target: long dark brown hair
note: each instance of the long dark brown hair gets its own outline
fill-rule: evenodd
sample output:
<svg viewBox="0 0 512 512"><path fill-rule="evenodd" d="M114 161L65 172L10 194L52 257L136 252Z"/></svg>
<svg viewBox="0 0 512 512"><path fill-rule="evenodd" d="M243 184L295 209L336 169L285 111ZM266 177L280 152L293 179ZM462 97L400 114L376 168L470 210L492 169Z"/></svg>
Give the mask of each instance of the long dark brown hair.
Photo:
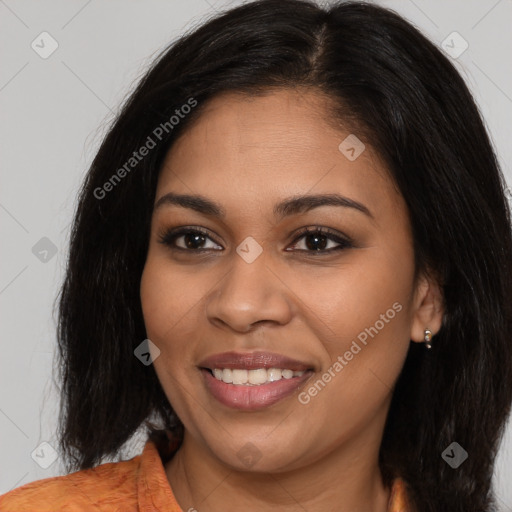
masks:
<svg viewBox="0 0 512 512"><path fill-rule="evenodd" d="M159 418L178 444L183 427L174 414L152 366L144 366L134 355L134 350L146 337L139 295L139 285L148 246L150 221L159 171L164 158L177 136L199 116L206 102L221 92L232 91L253 95L275 88L309 87L332 99L331 119L357 126L358 136L379 151L406 202L413 228L416 269L434 272L442 284L446 313L432 350L426 351L421 344L412 343L403 369L397 381L380 450L380 468L387 484L397 475L403 477L419 512L494 511L491 489L493 465L512 400L512 243L509 207L504 194L505 184L486 130L468 88L447 57L414 27L392 11L363 2L341 2L326 8L301 0L262 0L242 5L219 15L172 43L158 58L125 103L104 140L88 172L80 196L72 230L68 267L60 298L58 343L62 397L59 435L69 470L93 467L105 456L113 456L151 416ZM469 458L455 470L440 455L454 441L467 450ZM157 145L140 161L126 165L150 135ZM195 101L196 105L176 123L170 121L172 114Z"/></svg>

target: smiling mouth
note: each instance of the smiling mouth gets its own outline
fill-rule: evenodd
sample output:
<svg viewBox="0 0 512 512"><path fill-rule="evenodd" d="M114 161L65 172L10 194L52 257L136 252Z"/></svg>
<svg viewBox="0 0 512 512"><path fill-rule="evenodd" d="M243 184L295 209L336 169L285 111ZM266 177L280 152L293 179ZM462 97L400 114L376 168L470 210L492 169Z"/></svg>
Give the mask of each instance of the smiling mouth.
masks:
<svg viewBox="0 0 512 512"><path fill-rule="evenodd" d="M304 361L297 360L284 355L270 352L238 352L233 351L211 355L199 363L198 367L203 376L203 381L209 393L218 402L232 409L248 411L254 411L264 409L293 395L313 375L315 371L311 364Z"/></svg>
<svg viewBox="0 0 512 512"><path fill-rule="evenodd" d="M264 409L280 402L296 393L314 373L312 370L297 370L270 368L260 368L252 370L242 369L201 368L207 390L217 402L233 410L246 411L256 411ZM226 378L229 382L223 381L225 373ZM281 372L278 380L270 380L276 379ZM253 380L252 384L249 379Z"/></svg>

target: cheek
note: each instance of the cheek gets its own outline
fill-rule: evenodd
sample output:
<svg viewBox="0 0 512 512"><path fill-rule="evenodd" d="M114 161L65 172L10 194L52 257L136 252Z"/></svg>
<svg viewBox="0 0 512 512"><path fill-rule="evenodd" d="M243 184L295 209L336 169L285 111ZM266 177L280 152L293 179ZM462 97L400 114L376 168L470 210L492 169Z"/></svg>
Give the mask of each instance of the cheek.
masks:
<svg viewBox="0 0 512 512"><path fill-rule="evenodd" d="M408 295L391 281L385 292L376 293L368 277L362 281L354 277L354 283L358 285L352 290L343 288L351 279L338 283L342 288L324 299L333 309L323 324L322 331L316 334L323 344L324 354L322 367L297 398L307 412L304 417L304 429L315 433L318 422L324 422L332 436L346 438L357 434L379 411L383 412L391 397L394 384L403 366L409 345L406 309L402 301ZM319 447L326 441L322 437L318 439Z"/></svg>
<svg viewBox="0 0 512 512"><path fill-rule="evenodd" d="M309 401L319 415L324 408L330 410L334 405L341 410L351 410L362 419L381 404L390 393L403 365L410 342L410 330L409 305L414 274L412 254L403 254L399 257L391 252L372 250L355 252L353 262L330 273L328 280L312 275L302 277L305 304L314 311L321 322L315 322L319 330L315 334L323 346L324 351L322 368L318 378L329 382L325 386L321 383L306 388L302 398L304 403ZM313 398L321 394L323 398Z"/></svg>
<svg viewBox="0 0 512 512"><path fill-rule="evenodd" d="M189 319L194 311L194 306L200 299L196 289L191 288L189 282L183 278L183 274L172 270L172 266L162 258L154 257L149 254L141 279L140 292L142 309L147 336L160 349L160 356L154 360L155 370L162 384L168 380L167 374L171 376L178 376L188 368L189 351L186 350L187 341L191 335L192 327ZM169 383L163 387L168 388Z"/></svg>
<svg viewBox="0 0 512 512"><path fill-rule="evenodd" d="M164 333L172 327L173 320L173 316L180 313L176 309L179 305L171 291L175 289L174 283L169 283L169 276L166 275L165 268L149 256L142 275L140 289L141 302L146 330L149 338L160 346L158 341L164 338Z"/></svg>
<svg viewBox="0 0 512 512"><path fill-rule="evenodd" d="M150 251L141 279L140 294L144 320L147 336L159 348L160 353L153 363L154 369L165 393L173 408L182 420L191 423L190 407L187 406L187 393L183 393L183 389L190 387L195 371L195 367L192 362L191 352L188 348L197 324L192 319L195 312L193 307L201 301L201 290L190 286L190 278L172 268L167 259L152 255Z"/></svg>
<svg viewBox="0 0 512 512"><path fill-rule="evenodd" d="M377 323L377 328L383 332L399 332L408 328L407 308L410 299L413 275L413 269L401 264L401 271L390 257L386 258L382 255L367 255L365 256L355 255L359 263L334 269L327 274L320 275L311 272L301 276L302 299L321 321L319 325L324 331L318 338L324 340L335 350L356 337L361 332Z"/></svg>
<svg viewBox="0 0 512 512"><path fill-rule="evenodd" d="M183 335L194 314L197 314L196 308L200 305L208 286L207 281L202 287L194 275L193 270L177 270L165 256L153 255L151 249L141 278L140 295L144 319L148 336L154 336L156 344L163 343L171 338L177 343L184 342Z"/></svg>

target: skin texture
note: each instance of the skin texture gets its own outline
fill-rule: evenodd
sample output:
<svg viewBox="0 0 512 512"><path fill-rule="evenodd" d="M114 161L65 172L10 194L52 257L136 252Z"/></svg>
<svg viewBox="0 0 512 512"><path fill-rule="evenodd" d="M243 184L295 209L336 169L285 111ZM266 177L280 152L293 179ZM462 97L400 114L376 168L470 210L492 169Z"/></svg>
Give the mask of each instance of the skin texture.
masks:
<svg viewBox="0 0 512 512"><path fill-rule="evenodd" d="M141 282L141 299L148 336L162 351L153 364L167 397L186 428L182 448L166 466L167 477L183 510L194 507L198 510L290 510L385 511L389 497L378 468L378 452L394 384L402 368L410 342L421 342L426 326L435 334L442 325L442 299L437 283L422 276L414 280L414 258L411 231L406 206L382 163L369 145L355 161L350 161L337 147L352 131L325 121L327 112L324 98L315 91L285 89L254 97L226 93L213 99L195 123L180 136L167 155L158 183L155 204L167 193L200 194L220 204L226 213L224 220L165 203L154 210L147 259ZM270 351L307 362L316 371L297 392L270 407L256 411L238 411L222 405L208 392L198 365L207 356L226 351ZM350 207L324 206L280 219L273 214L274 204L293 195L337 193L365 205L372 216ZM311 386L348 350L361 332L374 325L397 302L402 308L376 333L327 385L305 405L298 400L298 394ZM201 247L211 250L204 254L174 250L158 241L164 230L181 226L201 227L210 233ZM307 246L308 236L296 237L300 228L322 226L352 239L354 246L322 255ZM235 250L247 236L254 238L264 251L249 265ZM250 441L261 456L249 469L237 454ZM326 238L322 249L338 247L339 243ZM185 248L183 235L173 242Z"/></svg>

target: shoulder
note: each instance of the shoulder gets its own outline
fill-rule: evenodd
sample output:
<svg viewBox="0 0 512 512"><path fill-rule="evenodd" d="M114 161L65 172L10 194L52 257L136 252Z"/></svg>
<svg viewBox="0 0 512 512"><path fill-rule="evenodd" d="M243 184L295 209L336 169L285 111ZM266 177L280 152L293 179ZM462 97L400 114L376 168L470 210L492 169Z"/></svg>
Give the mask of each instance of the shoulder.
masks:
<svg viewBox="0 0 512 512"><path fill-rule="evenodd" d="M407 483L403 478L398 477L394 479L391 490L391 493L388 505L388 512L416 512L416 509L410 497L410 489Z"/></svg>
<svg viewBox="0 0 512 512"><path fill-rule="evenodd" d="M126 461L103 464L93 468L76 472L69 475L49 478L29 483L0 496L0 512L53 512L57 511L76 512L111 512L118 511L129 512L138 510L137 499L137 476L140 460L140 455Z"/></svg>

